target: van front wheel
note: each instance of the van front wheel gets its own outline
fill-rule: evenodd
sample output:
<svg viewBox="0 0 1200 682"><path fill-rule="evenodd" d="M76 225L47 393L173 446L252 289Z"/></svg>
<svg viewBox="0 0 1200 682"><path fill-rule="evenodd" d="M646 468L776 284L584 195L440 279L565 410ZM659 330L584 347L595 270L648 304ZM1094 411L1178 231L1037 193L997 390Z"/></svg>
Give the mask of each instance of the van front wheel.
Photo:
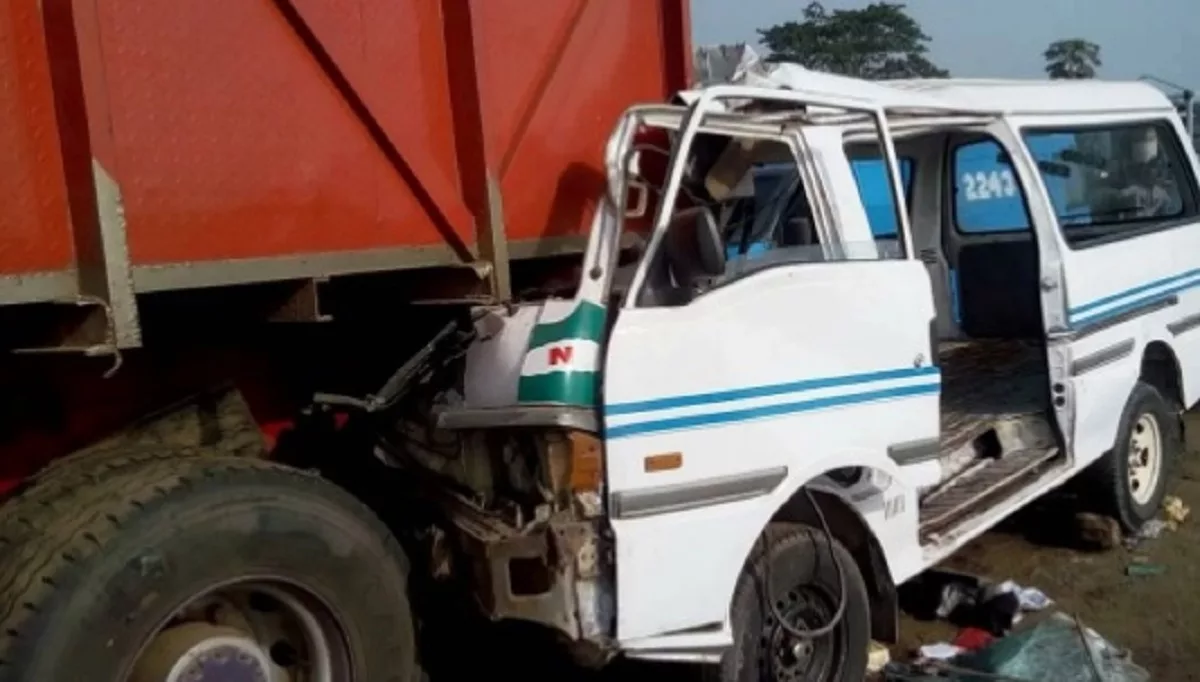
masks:
<svg viewBox="0 0 1200 682"><path fill-rule="evenodd" d="M757 682L764 679L794 680L798 682L858 682L865 678L870 632L868 596L862 575L849 552L838 542L815 529L803 525L773 524L740 576L732 604L734 646L723 656L720 666L720 682ZM831 623L843 599L846 605L831 632L811 639L798 637L780 624L780 616L795 628L812 631Z"/></svg>

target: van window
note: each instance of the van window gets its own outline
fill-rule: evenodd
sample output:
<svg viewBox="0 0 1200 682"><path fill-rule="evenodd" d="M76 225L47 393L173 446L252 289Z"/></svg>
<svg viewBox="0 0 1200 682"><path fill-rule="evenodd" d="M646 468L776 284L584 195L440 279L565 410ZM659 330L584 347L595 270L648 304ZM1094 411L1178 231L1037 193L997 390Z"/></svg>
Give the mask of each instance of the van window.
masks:
<svg viewBox="0 0 1200 682"><path fill-rule="evenodd" d="M876 239L885 238L896 238L898 229L896 212L886 165L882 158L860 158L851 161L851 166L872 232ZM898 161L906 204L910 203L914 160L910 157L900 157Z"/></svg>
<svg viewBox="0 0 1200 682"><path fill-rule="evenodd" d="M1039 171L1050 192L1050 199L1067 243L1078 245L1100 240L1108 241L1174 224L1197 216L1196 187L1175 129L1164 120L1078 129L1028 130L1023 135L1038 164Z"/></svg>
<svg viewBox="0 0 1200 682"><path fill-rule="evenodd" d="M956 146L952 152L953 182L953 206L956 229L965 234L987 234L1026 231L1030 229L1030 221L1024 197L1007 154L996 140L989 139Z"/></svg>

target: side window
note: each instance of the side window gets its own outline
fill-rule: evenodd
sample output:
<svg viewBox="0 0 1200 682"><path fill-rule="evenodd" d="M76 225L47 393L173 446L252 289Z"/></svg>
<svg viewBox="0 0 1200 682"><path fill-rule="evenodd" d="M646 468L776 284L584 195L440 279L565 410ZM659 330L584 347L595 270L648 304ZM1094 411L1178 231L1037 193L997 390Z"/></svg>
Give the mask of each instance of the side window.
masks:
<svg viewBox="0 0 1200 682"><path fill-rule="evenodd" d="M1070 245L1082 245L1099 240L1110 241L1198 217L1195 181L1174 128L1164 120L1098 127L1025 131L1024 139L1037 163L1063 234Z"/></svg>
<svg viewBox="0 0 1200 682"><path fill-rule="evenodd" d="M951 164L953 187L953 210L955 227L960 232L968 235L1018 232L1030 230L1030 220L1024 196L1007 154L996 140L987 139L951 147Z"/></svg>
<svg viewBox="0 0 1200 682"><path fill-rule="evenodd" d="M877 239L896 239L898 230L896 206L892 196L891 187L886 165L882 159L878 158L855 159L851 161L851 166L873 235ZM901 178L907 205L911 199L913 168L913 160L907 156L899 158Z"/></svg>
<svg viewBox="0 0 1200 682"><path fill-rule="evenodd" d="M830 190L806 186L791 147L784 142L701 134L690 150L679 196L660 248L645 256L650 259L644 284L638 295L638 306L682 306L710 289L757 272L779 266L840 260L888 258L895 247L895 216L878 230L892 236L889 250L867 241L861 249L851 249L852 244L829 243L816 219L810 199L813 194ZM883 211L893 210L889 185L881 182ZM883 179L882 163L874 174Z"/></svg>

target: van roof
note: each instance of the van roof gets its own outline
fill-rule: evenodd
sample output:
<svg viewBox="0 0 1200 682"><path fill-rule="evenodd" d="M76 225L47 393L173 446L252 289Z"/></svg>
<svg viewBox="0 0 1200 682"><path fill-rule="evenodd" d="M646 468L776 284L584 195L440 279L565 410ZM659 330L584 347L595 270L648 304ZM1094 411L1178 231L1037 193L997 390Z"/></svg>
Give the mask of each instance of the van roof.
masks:
<svg viewBox="0 0 1200 682"><path fill-rule="evenodd" d="M1011 80L954 78L871 81L814 71L790 63L756 64L736 75L731 84L770 89L786 89L814 95L856 100L892 111L910 113L922 112L989 115L1012 114L1069 114L1138 111L1173 112L1176 108L1164 93L1147 83L1136 81L1067 80ZM695 90L679 94L685 102L693 101L701 92Z"/></svg>
<svg viewBox="0 0 1200 682"><path fill-rule="evenodd" d="M1165 93L1147 83L1134 81L1015 79L923 79L892 81L887 86L916 94L931 95L965 108L999 111L1008 114L1104 113L1118 111L1175 111L1175 107Z"/></svg>

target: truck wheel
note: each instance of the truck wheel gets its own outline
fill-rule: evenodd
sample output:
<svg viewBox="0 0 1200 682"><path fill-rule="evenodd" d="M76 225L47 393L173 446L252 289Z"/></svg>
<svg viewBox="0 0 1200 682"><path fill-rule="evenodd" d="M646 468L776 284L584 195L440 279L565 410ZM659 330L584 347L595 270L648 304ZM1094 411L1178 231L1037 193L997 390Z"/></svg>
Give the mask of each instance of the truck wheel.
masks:
<svg viewBox="0 0 1200 682"><path fill-rule="evenodd" d="M769 551L756 550L758 554L740 574L732 603L733 647L724 655L719 668L720 682L757 682L764 679L780 679L801 682L861 682L866 674L870 629L868 596L863 578L852 556L839 542L808 526L772 524L768 532ZM844 613L831 633L810 640L798 639L781 627L767 598L774 599L778 612L794 626L809 630L820 628L831 622L841 599L845 599ZM844 591L839 592L838 567L843 577ZM769 596L765 587L770 580Z"/></svg>
<svg viewBox="0 0 1200 682"><path fill-rule="evenodd" d="M1135 533L1147 522L1155 518L1164 497L1169 476L1182 448L1182 434L1178 425L1179 421L1169 401L1152 385L1139 381L1135 385L1123 412L1114 448L1097 462L1092 472L1092 482L1099 494L1099 501L1118 522L1126 533Z"/></svg>
<svg viewBox="0 0 1200 682"><path fill-rule="evenodd" d="M255 460L201 457L147 464L61 494L50 504L41 506L43 530L7 547L0 559L0 682L73 682L83 679L111 682L207 682L231 680L304 680L308 682L415 682L422 676L417 662L415 627L407 595L407 564L396 541L370 511L342 490L312 475Z"/></svg>

